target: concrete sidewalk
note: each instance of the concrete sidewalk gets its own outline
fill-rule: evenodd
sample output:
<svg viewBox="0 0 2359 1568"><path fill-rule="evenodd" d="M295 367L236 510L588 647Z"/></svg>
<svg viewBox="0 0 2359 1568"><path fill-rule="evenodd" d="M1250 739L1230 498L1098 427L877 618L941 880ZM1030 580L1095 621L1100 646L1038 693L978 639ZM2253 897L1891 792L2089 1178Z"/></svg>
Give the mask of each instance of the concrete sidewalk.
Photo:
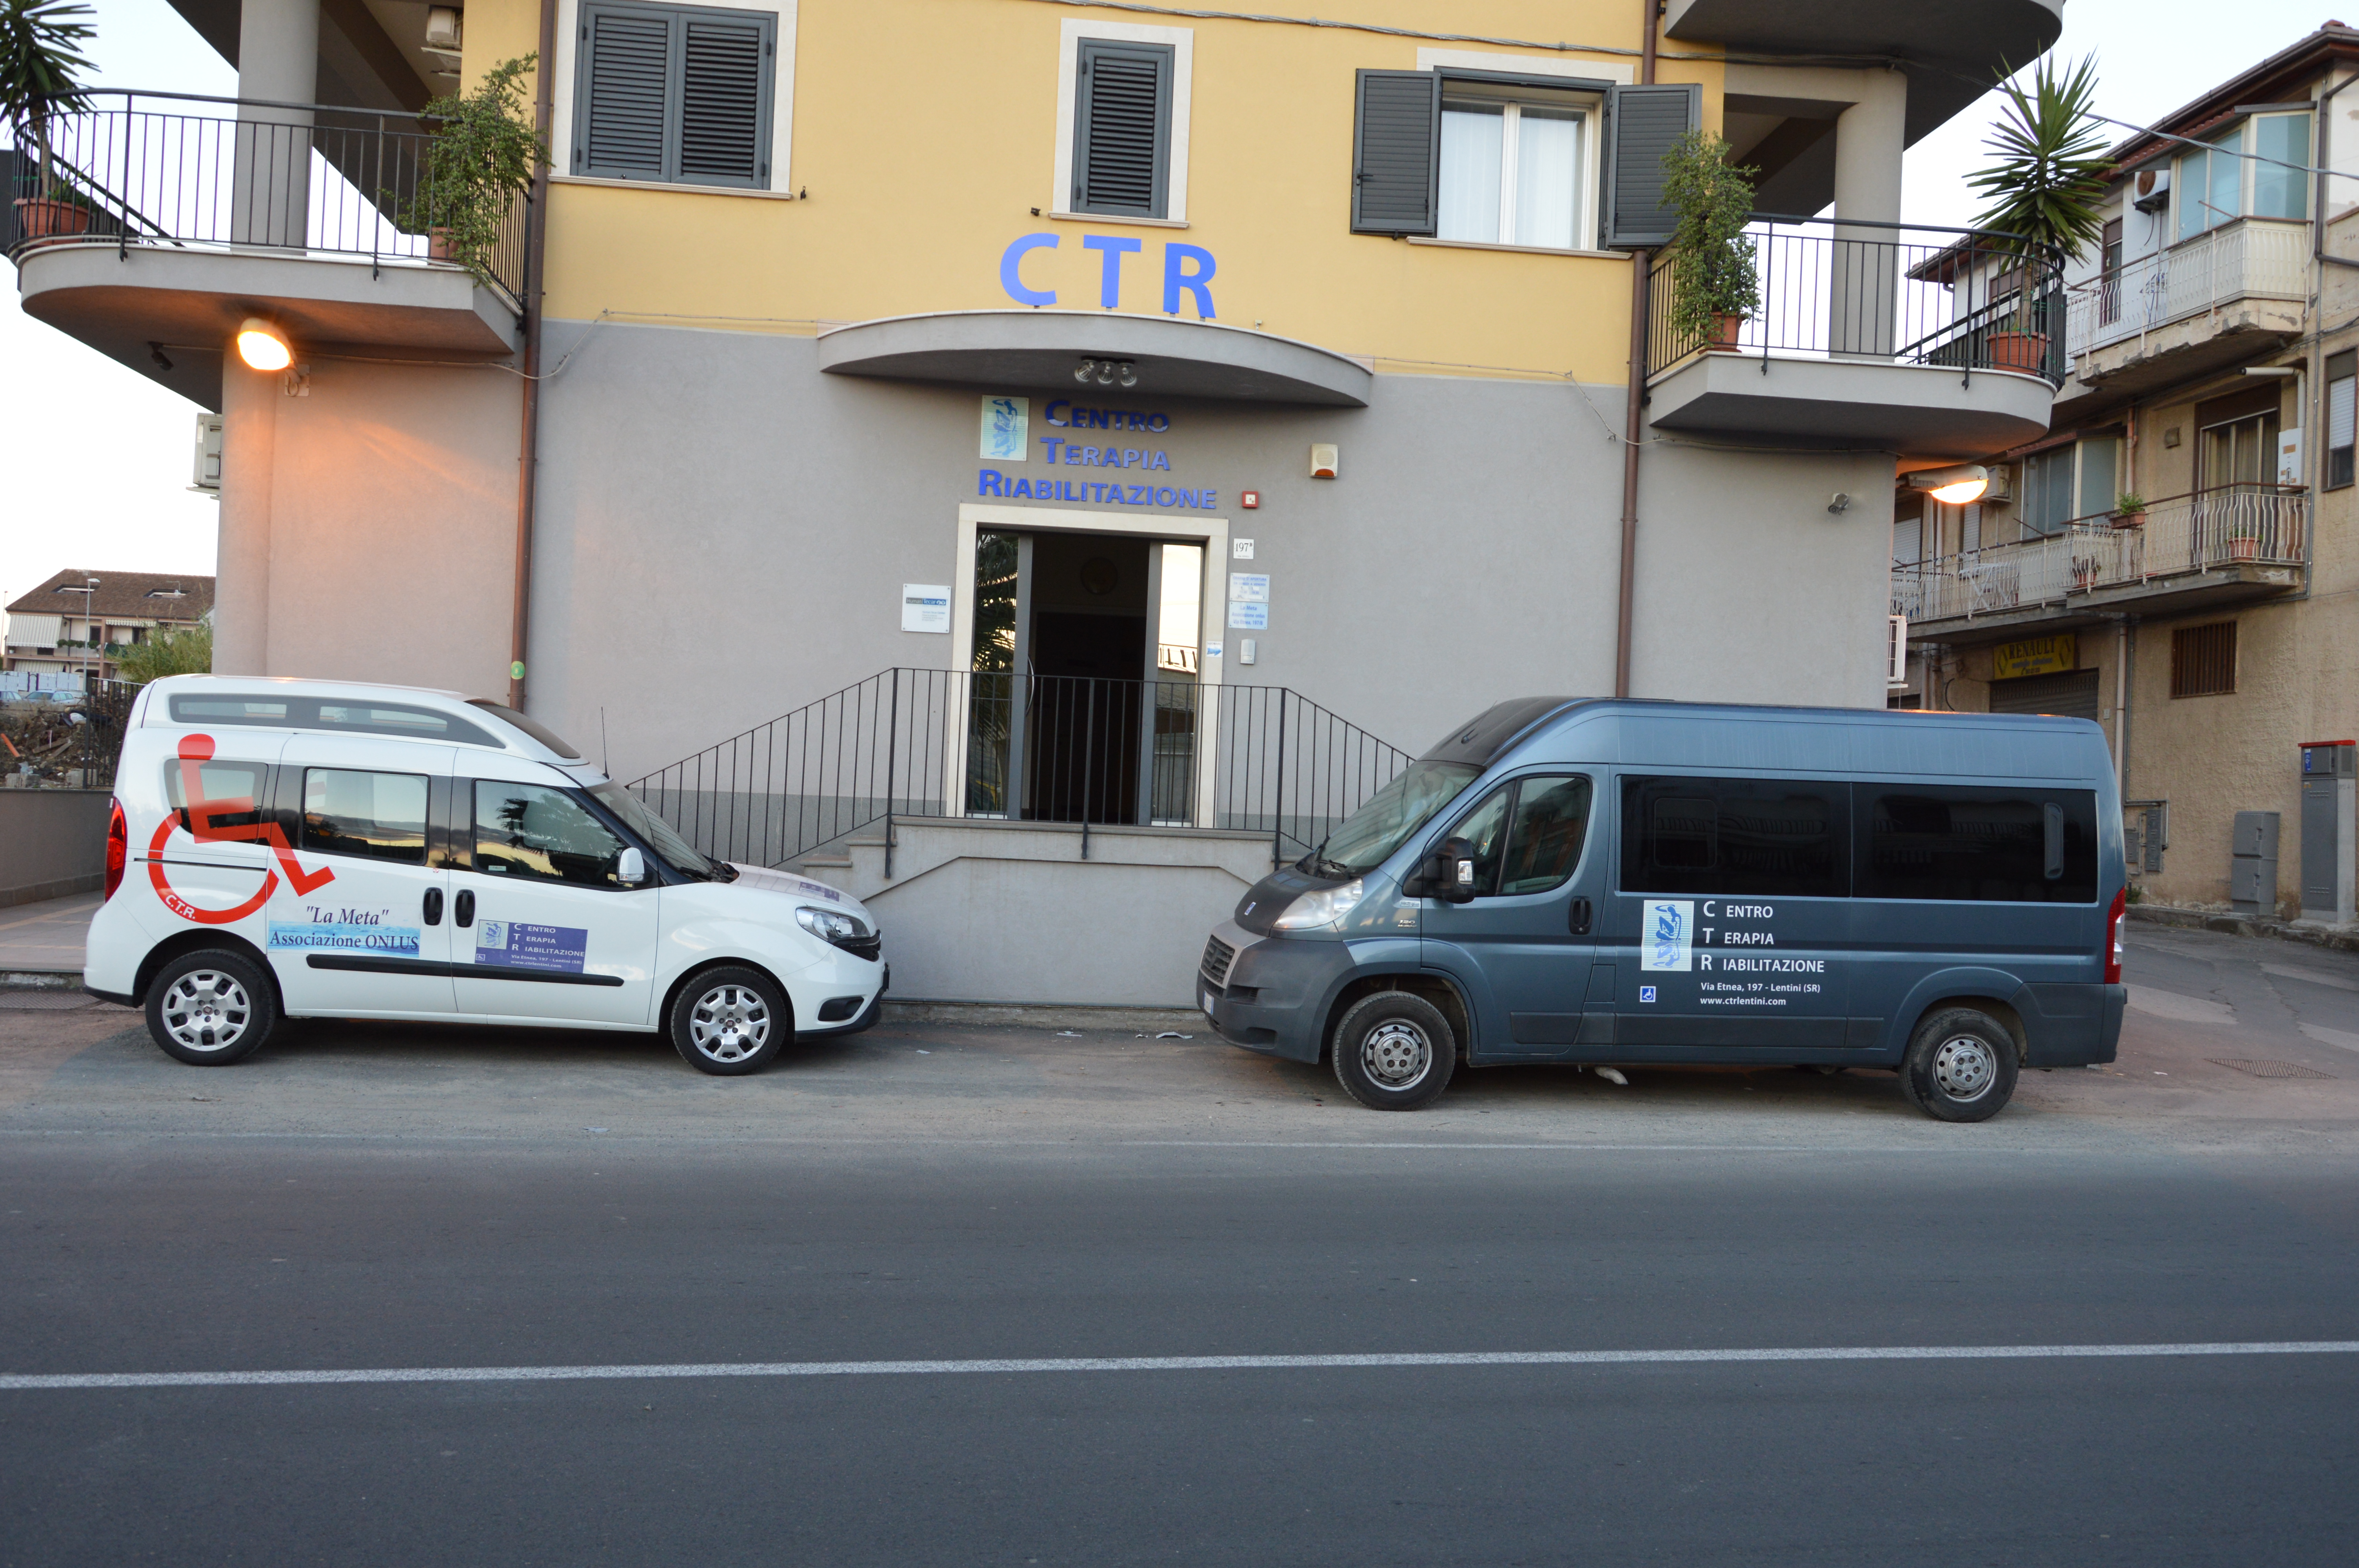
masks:
<svg viewBox="0 0 2359 1568"><path fill-rule="evenodd" d="M91 920L103 900L94 891L0 909L0 987L78 986L84 959L84 939Z"/></svg>

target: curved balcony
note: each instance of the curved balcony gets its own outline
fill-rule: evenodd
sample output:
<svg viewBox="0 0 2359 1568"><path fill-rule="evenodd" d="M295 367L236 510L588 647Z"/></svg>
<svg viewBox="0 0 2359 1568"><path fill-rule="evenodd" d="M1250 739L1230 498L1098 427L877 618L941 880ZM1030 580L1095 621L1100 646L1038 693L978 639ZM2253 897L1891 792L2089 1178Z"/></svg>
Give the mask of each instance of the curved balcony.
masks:
<svg viewBox="0 0 2359 1568"><path fill-rule="evenodd" d="M1981 457L2037 438L2049 427L2056 384L2062 380L2062 312L2055 266L2044 258L2025 259L1990 236L1888 224L1764 219L1749 230L1761 304L1731 335L1711 339L1674 328L1679 262L1669 254L1657 262L1649 278L1649 405L1652 422L1661 428L1821 446L1885 448L1912 458L1955 460Z"/></svg>
<svg viewBox="0 0 2359 1568"><path fill-rule="evenodd" d="M98 92L95 108L49 117L13 154L5 238L26 311L207 406L219 406L220 350L245 315L267 313L303 346L340 344L492 357L513 351L528 213L517 201L479 276L438 254L436 201L427 174L431 129L409 114L163 93Z"/></svg>

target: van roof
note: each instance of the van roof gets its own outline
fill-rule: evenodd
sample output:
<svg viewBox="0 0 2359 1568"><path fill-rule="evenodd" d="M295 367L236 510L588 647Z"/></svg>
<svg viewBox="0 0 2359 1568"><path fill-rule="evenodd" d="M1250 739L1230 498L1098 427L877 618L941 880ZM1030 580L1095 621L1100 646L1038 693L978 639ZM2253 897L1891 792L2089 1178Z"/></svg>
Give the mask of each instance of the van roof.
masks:
<svg viewBox="0 0 2359 1568"><path fill-rule="evenodd" d="M447 715L467 733L430 736L359 724L318 723L316 707L289 713L282 724L262 716L217 720L261 727L368 733L450 743L482 744L477 735L504 750L560 765L579 766L585 761L576 749L536 722L496 703L440 688L286 677L190 675L163 677L147 684L141 695L136 722L143 725L186 723L171 715L171 698L196 696L252 698L263 703L282 702L291 710L306 704L371 704L403 707Z"/></svg>

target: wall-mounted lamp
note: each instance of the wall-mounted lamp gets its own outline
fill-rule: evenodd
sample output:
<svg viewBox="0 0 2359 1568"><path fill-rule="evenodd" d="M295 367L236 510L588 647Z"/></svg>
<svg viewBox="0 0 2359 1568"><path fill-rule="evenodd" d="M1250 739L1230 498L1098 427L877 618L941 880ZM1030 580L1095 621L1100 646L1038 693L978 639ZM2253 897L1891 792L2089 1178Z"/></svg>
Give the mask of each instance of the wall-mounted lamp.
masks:
<svg viewBox="0 0 2359 1568"><path fill-rule="evenodd" d="M278 372L287 370L294 362L291 348L284 335L261 318L248 318L240 325L235 339L237 351L244 362L257 372Z"/></svg>
<svg viewBox="0 0 2359 1568"><path fill-rule="evenodd" d="M1086 358L1080 361L1072 373L1078 383L1110 386L1118 384L1124 388L1135 387L1138 383L1135 362L1126 361L1102 360Z"/></svg>
<svg viewBox="0 0 2359 1568"><path fill-rule="evenodd" d="M160 342L150 341L147 345L149 349L151 361L161 373L169 373L174 370L173 362L165 355Z"/></svg>
<svg viewBox="0 0 2359 1568"><path fill-rule="evenodd" d="M1917 471L1905 476L1910 488L1930 492L1932 498L1946 504L1964 505L1980 500L1989 486L1989 470L1981 464L1960 464L1948 467Z"/></svg>
<svg viewBox="0 0 2359 1568"><path fill-rule="evenodd" d="M1831 514L1839 515L1848 511L1853 503L1853 497L1846 492L1837 492L1832 494L1826 510Z"/></svg>

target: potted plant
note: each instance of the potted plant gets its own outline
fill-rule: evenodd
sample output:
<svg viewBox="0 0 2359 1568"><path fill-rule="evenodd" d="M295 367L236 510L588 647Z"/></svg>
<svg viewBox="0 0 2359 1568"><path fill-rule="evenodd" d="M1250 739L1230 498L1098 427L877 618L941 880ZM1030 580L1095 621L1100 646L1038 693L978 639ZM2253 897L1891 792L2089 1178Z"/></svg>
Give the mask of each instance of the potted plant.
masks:
<svg viewBox="0 0 2359 1568"><path fill-rule="evenodd" d="M1752 216L1755 168L1734 167L1729 162L1730 145L1714 132L1695 129L1680 136L1664 157L1663 203L1679 213L1672 238L1667 246L1672 287L1669 324L1677 342L1686 347L1734 348L1744 323L1760 305L1755 242L1744 232Z"/></svg>
<svg viewBox="0 0 2359 1568"><path fill-rule="evenodd" d="M2048 367L2051 319L2060 308L2050 297L2061 260L2076 255L2102 237L2108 163L2103 128L2093 116L2094 57L2087 57L2064 72L2044 59L2035 68L2029 88L2010 80L2003 83L2002 116L1984 146L1997 159L1967 180L1990 200L1977 220L1978 228L1989 232L1987 254L1994 263L2012 259L2021 279L2012 309L2001 315L1984 335L1991 367L2040 373Z"/></svg>
<svg viewBox="0 0 2359 1568"><path fill-rule="evenodd" d="M0 118L11 127L20 149L29 141L38 149L29 194L17 196L14 203L19 232L26 240L83 232L91 226L91 211L81 192L57 170L51 144L50 116L86 107L88 99L75 74L92 64L77 48L94 36L94 29L81 18L92 15L88 6L58 0L0 0Z"/></svg>
<svg viewBox="0 0 2359 1568"><path fill-rule="evenodd" d="M2118 495L2112 519L2114 527L2134 527L2143 525L2146 521L2147 503L2145 498L2134 492L2123 492Z"/></svg>
<svg viewBox="0 0 2359 1568"><path fill-rule="evenodd" d="M2228 540L2230 556L2233 560L2248 561L2257 558L2257 531L2250 523L2239 523L2232 526Z"/></svg>
<svg viewBox="0 0 2359 1568"><path fill-rule="evenodd" d="M429 258L456 263L486 285L497 283L491 262L515 203L524 199L537 169L549 163L546 144L531 125L522 81L537 67L536 54L506 60L488 70L473 92L439 98L421 115L433 128L413 197L404 203L389 191L385 195L404 231L429 235Z"/></svg>

